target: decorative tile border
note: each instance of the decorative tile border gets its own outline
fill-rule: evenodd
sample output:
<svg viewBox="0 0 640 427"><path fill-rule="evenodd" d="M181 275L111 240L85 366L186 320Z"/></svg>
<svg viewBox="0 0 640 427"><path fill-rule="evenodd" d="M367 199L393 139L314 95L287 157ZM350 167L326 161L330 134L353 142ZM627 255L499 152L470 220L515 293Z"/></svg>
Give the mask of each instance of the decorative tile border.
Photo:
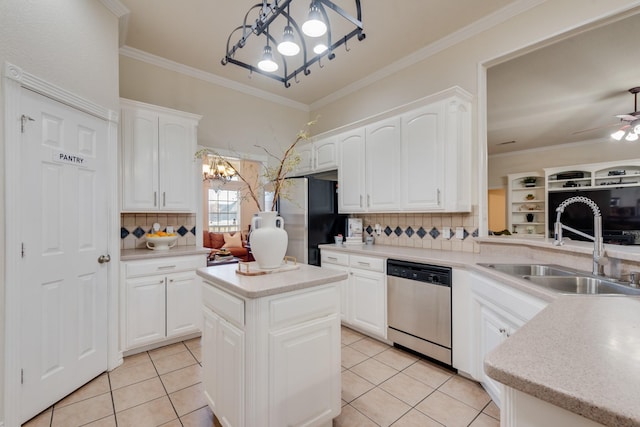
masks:
<svg viewBox="0 0 640 427"><path fill-rule="evenodd" d="M168 226L172 226L178 235L177 245L182 246L195 245L197 229L195 223L195 214L135 214L123 213L121 216L121 249L133 249L146 247L146 240L142 237L147 233L152 232L152 227L154 223L159 223L164 232Z"/></svg>

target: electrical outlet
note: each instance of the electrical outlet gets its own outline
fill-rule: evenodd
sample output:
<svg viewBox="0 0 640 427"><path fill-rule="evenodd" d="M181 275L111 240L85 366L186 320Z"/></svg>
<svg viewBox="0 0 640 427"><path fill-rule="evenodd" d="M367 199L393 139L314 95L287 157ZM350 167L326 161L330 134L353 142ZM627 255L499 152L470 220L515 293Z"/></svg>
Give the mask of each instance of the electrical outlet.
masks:
<svg viewBox="0 0 640 427"><path fill-rule="evenodd" d="M443 238L448 240L451 239L452 235L451 228L449 227L444 227L443 226L442 231Z"/></svg>
<svg viewBox="0 0 640 427"><path fill-rule="evenodd" d="M458 239L464 239L464 228L462 227L456 227L455 237Z"/></svg>

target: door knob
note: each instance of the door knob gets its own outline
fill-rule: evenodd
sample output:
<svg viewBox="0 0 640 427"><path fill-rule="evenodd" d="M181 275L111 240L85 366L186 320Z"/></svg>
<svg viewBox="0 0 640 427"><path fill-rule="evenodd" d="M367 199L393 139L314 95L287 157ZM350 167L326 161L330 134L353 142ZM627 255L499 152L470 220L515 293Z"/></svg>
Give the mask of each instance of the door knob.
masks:
<svg viewBox="0 0 640 427"><path fill-rule="evenodd" d="M101 264L110 262L111 259L109 254L105 255L102 255L98 257L98 262Z"/></svg>

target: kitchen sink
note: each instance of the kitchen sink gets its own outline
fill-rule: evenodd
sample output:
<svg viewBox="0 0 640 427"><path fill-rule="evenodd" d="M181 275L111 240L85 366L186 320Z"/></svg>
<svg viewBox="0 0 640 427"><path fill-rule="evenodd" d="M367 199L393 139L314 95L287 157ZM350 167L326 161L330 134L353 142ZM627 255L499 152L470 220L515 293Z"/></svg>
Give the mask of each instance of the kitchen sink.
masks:
<svg viewBox="0 0 640 427"><path fill-rule="evenodd" d="M519 276L571 276L576 274L576 272L569 269L554 265L538 264L500 264L492 263L490 264L478 264L482 266L492 268L510 275Z"/></svg>
<svg viewBox="0 0 640 427"><path fill-rule="evenodd" d="M583 276L532 276L523 276L524 279L536 284L562 293L577 294L615 294L640 295L640 288L633 288L629 286L609 280L595 277Z"/></svg>
<svg viewBox="0 0 640 427"><path fill-rule="evenodd" d="M577 271L570 268L549 264L519 264L481 263L480 266L491 268L504 273L518 278L527 280L536 285L562 293L569 294L611 294L640 295L640 288L634 288L626 284L610 279L594 276L590 276L583 272Z"/></svg>

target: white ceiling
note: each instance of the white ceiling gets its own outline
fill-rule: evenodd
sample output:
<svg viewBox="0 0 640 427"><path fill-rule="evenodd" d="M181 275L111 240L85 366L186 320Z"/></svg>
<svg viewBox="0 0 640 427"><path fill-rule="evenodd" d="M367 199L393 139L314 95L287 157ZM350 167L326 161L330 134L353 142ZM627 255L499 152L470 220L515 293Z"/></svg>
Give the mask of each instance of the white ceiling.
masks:
<svg viewBox="0 0 640 427"><path fill-rule="evenodd" d="M634 112L634 98L627 90L640 84L640 56L637 51L640 38L640 14L632 15L625 18L617 18L554 43L490 68L487 74L488 112L488 150L491 154L592 140L609 140L609 135L622 124L614 115ZM500 144L510 141L516 142L505 145Z"/></svg>
<svg viewBox="0 0 640 427"><path fill-rule="evenodd" d="M396 1L362 0L362 19L366 39L360 43L355 37L348 42L349 53L342 47L338 48L334 61L322 60L323 70L316 64L311 67L311 74L302 77L287 90L280 82L258 75L250 76L247 70L231 64L223 66L220 61L225 55L227 39L232 31L241 24L247 11L254 5L262 2L258 0L214 0L120 0L130 11L124 45L209 73L309 105L397 61L442 38L495 12L517 0L402 0ZM294 0L291 4L291 14L295 16L306 15L310 0ZM350 14L355 14L355 0L332 0ZM251 48L254 42L258 49L263 49L265 37L258 39L254 37L243 51ZM281 34L270 34L279 40ZM334 31L334 39L341 35ZM303 9L296 15L296 9Z"/></svg>
<svg viewBox="0 0 640 427"><path fill-rule="evenodd" d="M305 105L310 105L375 73L379 73L426 47L470 28L480 20L499 20L510 7L517 6L519 0L436 0L362 1L362 18L366 39L360 43L355 37L348 42L349 51L338 47L334 61L322 60L323 69L316 64L311 67L312 72L287 88L281 83L231 64L221 65L229 34L242 23L245 13L260 0L213 1L209 0L119 0L131 11L122 45L207 73ZM615 126L577 134L573 132L615 124L615 115L633 111L633 97L626 90L640 84L640 57L637 53L637 42L640 38L640 14L571 36L490 68L488 72L488 150L492 154L607 137ZM302 13L308 6L309 0L292 1L291 14ZM354 0L332 0L351 14L355 14ZM256 42L256 49L261 50L264 41ZM499 145L510 140L517 143Z"/></svg>

